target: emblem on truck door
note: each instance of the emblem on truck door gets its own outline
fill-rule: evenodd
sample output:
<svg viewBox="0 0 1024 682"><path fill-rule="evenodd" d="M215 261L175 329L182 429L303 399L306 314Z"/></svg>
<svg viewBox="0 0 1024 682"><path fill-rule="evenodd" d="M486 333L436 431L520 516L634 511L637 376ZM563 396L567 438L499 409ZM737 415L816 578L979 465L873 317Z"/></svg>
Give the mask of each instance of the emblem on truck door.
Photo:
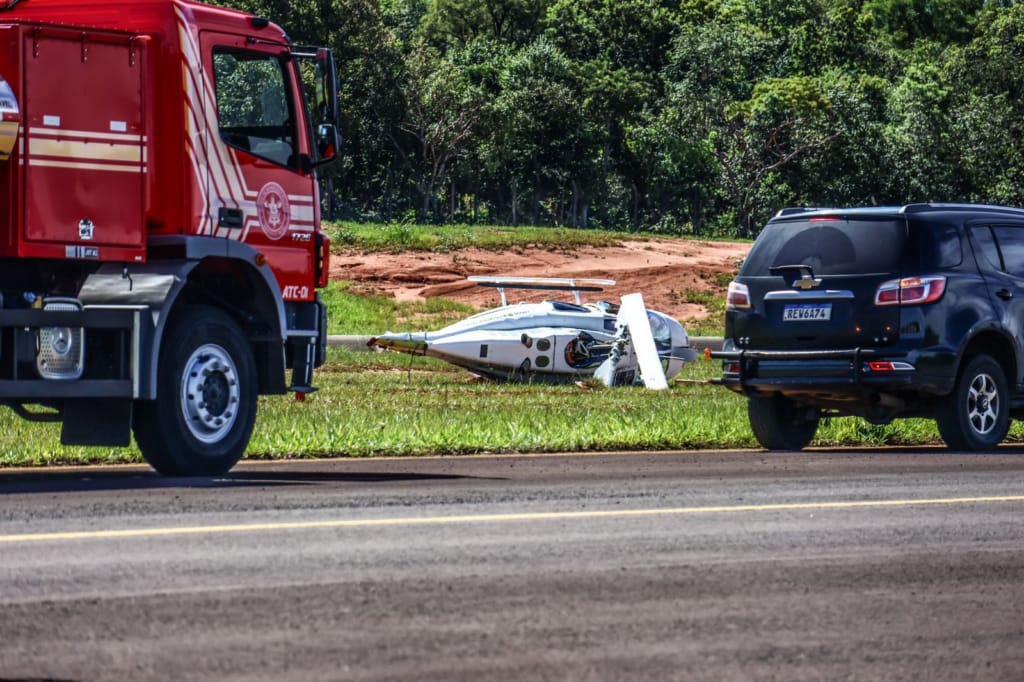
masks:
<svg viewBox="0 0 1024 682"><path fill-rule="evenodd" d="M280 239L287 233L290 223L290 207L287 195L283 188L275 182L268 182L261 190L257 198L257 205L258 217L261 228L268 238L275 241Z"/></svg>

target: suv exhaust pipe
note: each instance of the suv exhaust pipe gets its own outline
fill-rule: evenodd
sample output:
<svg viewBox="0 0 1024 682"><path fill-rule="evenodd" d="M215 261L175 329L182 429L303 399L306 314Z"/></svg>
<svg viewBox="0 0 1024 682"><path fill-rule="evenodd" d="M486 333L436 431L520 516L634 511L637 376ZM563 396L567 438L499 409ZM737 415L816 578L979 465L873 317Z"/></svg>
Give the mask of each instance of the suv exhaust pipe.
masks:
<svg viewBox="0 0 1024 682"><path fill-rule="evenodd" d="M903 411L907 406L906 401L893 394L881 393L873 393L870 397L870 402L875 406L890 408Z"/></svg>

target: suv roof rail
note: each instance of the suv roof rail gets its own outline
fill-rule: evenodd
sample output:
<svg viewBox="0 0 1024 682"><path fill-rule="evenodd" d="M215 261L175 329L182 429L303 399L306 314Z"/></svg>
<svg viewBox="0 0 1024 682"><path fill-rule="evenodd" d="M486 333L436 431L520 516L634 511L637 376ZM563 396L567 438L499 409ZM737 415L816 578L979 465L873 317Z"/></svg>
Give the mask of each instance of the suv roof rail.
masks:
<svg viewBox="0 0 1024 682"><path fill-rule="evenodd" d="M982 204L956 203L915 203L905 205L899 209L901 213L907 214L941 210L956 211L962 211L977 210L1018 215L1024 215L1024 208Z"/></svg>
<svg viewBox="0 0 1024 682"><path fill-rule="evenodd" d="M915 213L933 209L934 205L930 203L915 203L905 205L900 208L900 213Z"/></svg>

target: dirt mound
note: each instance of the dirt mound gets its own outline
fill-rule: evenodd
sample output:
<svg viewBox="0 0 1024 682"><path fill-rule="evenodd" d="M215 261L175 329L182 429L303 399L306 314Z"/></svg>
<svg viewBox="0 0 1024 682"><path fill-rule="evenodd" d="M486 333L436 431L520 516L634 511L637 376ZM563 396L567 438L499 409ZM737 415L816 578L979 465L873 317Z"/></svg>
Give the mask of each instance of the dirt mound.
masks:
<svg viewBox="0 0 1024 682"><path fill-rule="evenodd" d="M703 293L722 293L750 248L750 244L723 242L659 239L629 241L613 247L587 247L566 251L520 248L503 252L469 249L448 253L364 254L350 249L332 256L331 278L356 282L361 290L391 296L398 300L414 300L440 296L483 308L498 305L499 299L494 289L482 288L465 280L472 275L599 278L616 280L617 284L604 290L595 297L614 301L624 294L639 292L643 294L646 305L683 321L705 318L707 311L698 301ZM552 292L516 291L508 291L510 302L537 301L553 297ZM559 299L571 300L571 294L557 294Z"/></svg>

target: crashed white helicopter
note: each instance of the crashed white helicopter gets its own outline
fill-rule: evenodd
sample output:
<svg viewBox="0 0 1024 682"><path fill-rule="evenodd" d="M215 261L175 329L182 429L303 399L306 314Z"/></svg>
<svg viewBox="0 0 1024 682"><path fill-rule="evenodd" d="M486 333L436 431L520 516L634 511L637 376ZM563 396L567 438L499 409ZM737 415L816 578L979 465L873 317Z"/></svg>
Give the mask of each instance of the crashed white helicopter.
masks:
<svg viewBox="0 0 1024 682"><path fill-rule="evenodd" d="M433 332L387 333L370 339L368 346L410 354L436 357L481 376L501 381L543 381L555 383L584 380L592 376L607 386L642 384L653 389L667 389L667 380L698 357L683 326L666 314L646 309L640 293L625 295L620 306L602 301L595 304L580 302L580 292L595 292L615 284L614 280L590 279L504 277L468 277L469 281L499 290L502 305ZM576 303L549 300L539 303L508 304L505 289L573 291Z"/></svg>

